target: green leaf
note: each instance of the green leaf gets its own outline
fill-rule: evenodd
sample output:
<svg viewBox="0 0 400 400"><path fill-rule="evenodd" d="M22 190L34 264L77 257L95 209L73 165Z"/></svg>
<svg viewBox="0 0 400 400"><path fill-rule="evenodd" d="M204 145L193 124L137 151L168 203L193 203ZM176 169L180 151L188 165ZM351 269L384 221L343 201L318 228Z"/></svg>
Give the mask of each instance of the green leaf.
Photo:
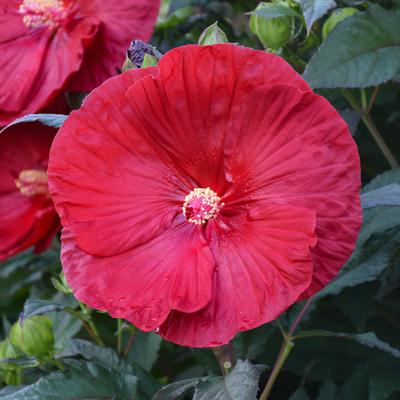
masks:
<svg viewBox="0 0 400 400"><path fill-rule="evenodd" d="M370 380L369 389L369 400L385 400L393 393L400 390L400 368L383 366L371 366L369 373Z"/></svg>
<svg viewBox="0 0 400 400"><path fill-rule="evenodd" d="M65 121L68 116L60 114L29 114L25 116L17 119L2 129L0 132L1 133L10 127L21 123L38 122L42 123L44 125L55 128L60 128Z"/></svg>
<svg viewBox="0 0 400 400"><path fill-rule="evenodd" d="M110 368L116 371L126 371L131 372L131 367L124 360L120 359L117 353L112 349L98 346L88 341L77 339L71 339L66 341L66 346L60 354L58 354L58 358L74 357L78 355L82 356L87 360L92 361L105 368Z"/></svg>
<svg viewBox="0 0 400 400"><path fill-rule="evenodd" d="M258 384L260 375L264 367L252 365L249 361L244 361L238 360L238 361L234 368L225 378L219 377L209 377L202 380L197 384L193 400L256 400L259 388Z"/></svg>
<svg viewBox="0 0 400 400"><path fill-rule="evenodd" d="M191 390L194 389L200 380L200 378L192 378L190 379L182 380L170 384L164 387L159 391L158 391L153 400L175 400L177 399Z"/></svg>
<svg viewBox="0 0 400 400"><path fill-rule="evenodd" d="M339 110L340 113L343 119L344 119L348 126L352 136L355 136L357 129L359 123L363 112L347 109L344 110Z"/></svg>
<svg viewBox="0 0 400 400"><path fill-rule="evenodd" d="M396 358L400 358L400 350L395 348L379 339L373 332L369 332L360 334L344 333L340 333L321 330L311 330L309 331L302 331L295 335L295 339L314 337L327 337L347 339L353 340L362 345L370 348L374 348L389 354Z"/></svg>
<svg viewBox="0 0 400 400"><path fill-rule="evenodd" d="M344 400L364 400L369 399L368 390L368 386L369 382L368 377L366 371L365 364L361 365L358 365L358 367L354 372L350 374L348 378L343 384L340 388L338 394L337 399Z"/></svg>
<svg viewBox="0 0 400 400"><path fill-rule="evenodd" d="M0 262L0 307L3 307L7 303L13 301L13 297L18 296L20 290L24 290L28 286L41 281L46 272L59 268L59 252L53 249L51 249L46 252L39 255L34 254L31 250L26 251L4 262Z"/></svg>
<svg viewBox="0 0 400 400"><path fill-rule="evenodd" d="M129 362L138 364L142 368L146 371L150 371L157 359L160 348L162 342L162 338L158 335L152 332L147 333L141 331L137 331L136 333L134 345L131 350L128 357Z"/></svg>
<svg viewBox="0 0 400 400"><path fill-rule="evenodd" d="M376 280L389 265L392 255L400 240L400 232L394 232L390 231L380 235L379 240L370 242L361 252L358 256L351 260L342 270L336 279L331 282L315 296L316 300L328 295L336 295L340 293L346 288L353 287L368 282Z"/></svg>
<svg viewBox="0 0 400 400"><path fill-rule="evenodd" d="M400 13L386 10L375 4L370 3L370 9L364 13L359 13L347 18L336 26L311 59L304 72L304 77L313 88L365 88L383 83L395 77L400 72Z"/></svg>
<svg viewBox="0 0 400 400"><path fill-rule="evenodd" d="M289 399L290 400L309 400L310 398L304 388L299 388L293 393Z"/></svg>
<svg viewBox="0 0 400 400"><path fill-rule="evenodd" d="M215 23L205 29L201 34L198 41L198 45L211 45L221 43L228 43L229 41L224 31L218 27L218 23L216 21Z"/></svg>
<svg viewBox="0 0 400 400"><path fill-rule="evenodd" d="M363 211L363 225L358 238L356 249L351 258L342 269L336 278L317 294L315 298L321 298L327 295L335 295L340 293L346 288L351 287L376 280L388 267L397 248L400 242L400 213L397 207L391 207L377 206ZM363 188L362 195L364 197L375 191L391 185L400 185L400 170L392 170L380 175Z"/></svg>
<svg viewBox="0 0 400 400"><path fill-rule="evenodd" d="M138 379L138 399L135 400L147 399L152 398L155 393L160 389L160 384L149 374L136 364L129 365L125 360L121 359L113 349L101 347L87 341L79 339L71 339L66 341L65 347L62 352L57 357L62 359L79 356L83 356L86 360L94 362L103 368L110 369L122 374L135 375Z"/></svg>
<svg viewBox="0 0 400 400"><path fill-rule="evenodd" d="M300 4L306 24L308 33L310 31L315 21L316 21L326 14L332 8L336 7L336 2L333 0L295 0Z"/></svg>
<svg viewBox="0 0 400 400"><path fill-rule="evenodd" d="M379 206L400 206L400 184L391 184L368 192L361 195L362 205L363 209L373 208Z"/></svg>
<svg viewBox="0 0 400 400"><path fill-rule="evenodd" d="M317 400L336 400L337 392L337 387L333 382L331 379L326 379L322 384L319 391L318 395Z"/></svg>
<svg viewBox="0 0 400 400"><path fill-rule="evenodd" d="M23 311L20 316L21 321L32 317L36 315L41 315L46 314L52 312L58 312L64 310L66 306L52 301L42 300L28 299L25 303Z"/></svg>
<svg viewBox="0 0 400 400"><path fill-rule="evenodd" d="M289 7L276 3L271 3L268 7L256 9L248 13L250 15L256 15L260 16L264 18L276 18L286 16L300 17L300 16L296 11Z"/></svg>
<svg viewBox="0 0 400 400"><path fill-rule="evenodd" d="M123 400L132 400L135 398L137 379L133 375L125 374L119 374L114 371L103 368L91 362L84 362L73 360L69 360L65 362L67 369L65 372L56 372L40 379L35 383L31 385L23 387L12 394L2 396L1 400L69 400L77 398L81 400L98 398L97 399L115 398Z"/></svg>

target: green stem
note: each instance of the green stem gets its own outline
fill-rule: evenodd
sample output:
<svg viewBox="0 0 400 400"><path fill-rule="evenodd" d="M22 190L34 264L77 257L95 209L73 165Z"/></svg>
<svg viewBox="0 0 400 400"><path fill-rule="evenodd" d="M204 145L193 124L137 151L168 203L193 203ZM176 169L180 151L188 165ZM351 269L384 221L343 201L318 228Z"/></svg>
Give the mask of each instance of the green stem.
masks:
<svg viewBox="0 0 400 400"><path fill-rule="evenodd" d="M370 116L367 110L362 110L360 105L349 90L345 89L342 89L342 94L353 108L354 110L359 111L364 111L361 118L364 124L367 128L388 162L393 169L399 168L399 165L396 159L384 140Z"/></svg>
<svg viewBox="0 0 400 400"><path fill-rule="evenodd" d="M96 327L88 309L84 304L80 303L79 304L83 315L80 315L80 319L81 319L86 329L90 335L96 342L99 346L104 346L104 343Z"/></svg>
<svg viewBox="0 0 400 400"><path fill-rule="evenodd" d="M118 318L117 321L117 350L118 354L121 354L122 348L122 319Z"/></svg>
<svg viewBox="0 0 400 400"><path fill-rule="evenodd" d="M285 335L283 343L278 356L268 380L259 400L266 400L268 399L272 389L279 374L290 353L294 346L293 340L293 335L301 321L308 309L314 297L310 297L307 301L291 326L287 335Z"/></svg>
<svg viewBox="0 0 400 400"><path fill-rule="evenodd" d="M368 104L367 95L366 89L362 88L361 91L361 102L362 108L365 112L368 108Z"/></svg>
<svg viewBox="0 0 400 400"><path fill-rule="evenodd" d="M271 392L273 386L285 362L294 346L294 343L291 341L286 339L282 347L275 364L264 390L259 400L267 400Z"/></svg>
<svg viewBox="0 0 400 400"><path fill-rule="evenodd" d="M136 336L137 331L135 327L132 327L132 331L128 340L128 343L124 351L124 355L123 353L124 358L128 358L130 352L134 343Z"/></svg>
<svg viewBox="0 0 400 400"><path fill-rule="evenodd" d="M382 137L376 126L371 118L369 114L365 114L362 116L362 120L376 142L392 168L395 169L399 168L399 164L391 151Z"/></svg>
<svg viewBox="0 0 400 400"><path fill-rule="evenodd" d="M234 358L232 346L230 343L226 345L213 348L213 350L215 357L216 357L220 367L222 373L225 377L228 374L232 367L234 363Z"/></svg>
<svg viewBox="0 0 400 400"><path fill-rule="evenodd" d="M379 85L375 87L370 99L366 112L369 114L375 101L379 91L380 87Z"/></svg>

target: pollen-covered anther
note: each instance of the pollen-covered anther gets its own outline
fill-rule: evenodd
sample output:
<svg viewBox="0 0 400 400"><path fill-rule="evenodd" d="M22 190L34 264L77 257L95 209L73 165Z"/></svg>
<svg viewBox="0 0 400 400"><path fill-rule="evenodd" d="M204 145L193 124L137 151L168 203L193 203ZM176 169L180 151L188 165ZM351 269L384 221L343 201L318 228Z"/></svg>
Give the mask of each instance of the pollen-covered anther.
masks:
<svg viewBox="0 0 400 400"><path fill-rule="evenodd" d="M48 182L48 178L46 172L41 170L24 170L20 172L19 177L15 181L16 186L24 196L31 197L38 195L49 195Z"/></svg>
<svg viewBox="0 0 400 400"><path fill-rule="evenodd" d="M26 26L30 28L37 28L45 26L52 28L56 28L65 17L66 14L63 0L24 0L19 8L19 12L23 17L23 21Z"/></svg>
<svg viewBox="0 0 400 400"><path fill-rule="evenodd" d="M220 197L212 189L208 188L195 188L185 197L182 209L184 215L188 221L197 225L205 224L209 219L216 218L220 210L225 204L220 202Z"/></svg>

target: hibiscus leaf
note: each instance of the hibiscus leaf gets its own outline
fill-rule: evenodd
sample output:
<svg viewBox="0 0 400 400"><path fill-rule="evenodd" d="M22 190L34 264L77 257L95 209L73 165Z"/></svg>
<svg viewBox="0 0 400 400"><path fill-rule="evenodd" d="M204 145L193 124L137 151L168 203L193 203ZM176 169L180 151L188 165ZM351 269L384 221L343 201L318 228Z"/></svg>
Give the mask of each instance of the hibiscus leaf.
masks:
<svg viewBox="0 0 400 400"><path fill-rule="evenodd" d="M369 388L369 400L376 400L387 399L393 393L400 390L400 381L398 378L400 375L400 368L393 366L389 367L384 365L372 365L369 369L369 375L370 379Z"/></svg>
<svg viewBox="0 0 400 400"><path fill-rule="evenodd" d="M22 123L39 122L47 126L55 128L60 128L68 116L60 114L29 114L25 116L17 119L2 129L0 132L1 133L12 126Z"/></svg>
<svg viewBox="0 0 400 400"><path fill-rule="evenodd" d="M370 4L370 8L367 12L359 13L346 19L336 26L311 59L304 72L304 77L313 88L334 88L338 87L349 88L362 88L377 85L394 78L400 72L400 13L386 10L375 4Z"/></svg>
<svg viewBox="0 0 400 400"><path fill-rule="evenodd" d="M138 365L146 371L150 371L157 359L160 348L162 342L162 338L158 335L152 332L148 332L137 331L135 338L135 346L132 347L131 351L128 356L129 362L134 363Z"/></svg>
<svg viewBox="0 0 400 400"><path fill-rule="evenodd" d="M194 389L200 380L200 378L191 378L172 383L164 387L159 391L158 391L153 400L173 400L177 399L185 394L191 390Z"/></svg>
<svg viewBox="0 0 400 400"><path fill-rule="evenodd" d="M30 318L36 315L41 315L46 314L52 312L58 312L64 310L66 306L52 301L42 300L28 299L25 303L23 311L21 314L20 319L22 321L25 319Z"/></svg>
<svg viewBox="0 0 400 400"><path fill-rule="evenodd" d="M346 110L339 111L342 117L345 121L347 124L352 135L353 136L355 136L360 119L361 119L362 113L361 111L357 111L348 109L344 109Z"/></svg>
<svg viewBox="0 0 400 400"><path fill-rule="evenodd" d="M330 378L324 380L320 388L318 395L317 400L336 400L337 396L337 387L334 383Z"/></svg>
<svg viewBox="0 0 400 400"><path fill-rule="evenodd" d="M238 360L238 361L234 368L225 378L219 377L209 377L202 380L197 384L194 395L193 400L240 400L244 399L249 400L256 400L259 387L258 385L260 376L265 366L253 365L248 361L244 361Z"/></svg>
<svg viewBox="0 0 400 400"><path fill-rule="evenodd" d="M315 21L316 21L327 13L332 8L336 7L336 3L335 0L296 0L300 5L303 13L307 28L307 31L310 32L311 28Z"/></svg>
<svg viewBox="0 0 400 400"><path fill-rule="evenodd" d="M389 265L393 254L400 240L400 231L390 231L381 234L378 239L372 241L347 263L336 279L329 284L314 297L318 299L328 295L335 295L341 293L345 288L352 287L368 282L376 280Z"/></svg>
<svg viewBox="0 0 400 400"><path fill-rule="evenodd" d="M304 388L300 388L296 390L289 399L290 400L309 400L310 398Z"/></svg>
<svg viewBox="0 0 400 400"><path fill-rule="evenodd" d="M112 349L98 346L88 341L77 339L71 339L66 342L66 345L62 352L57 356L60 358L74 357L78 355L82 356L87 360L92 361L105 368L110 368L116 371L124 371L132 372L131 367L124 360L120 359L117 353Z"/></svg>
<svg viewBox="0 0 400 400"><path fill-rule="evenodd" d="M105 369L111 369L122 374L133 375L138 378L138 397L136 400L152 398L156 392L160 389L160 385L157 380L139 366L135 364L128 364L125 360L121 359L113 349L101 347L87 341L79 339L70 339L66 341L65 346L62 352L58 354L57 358L64 359L79 356L83 357L87 360L95 363Z"/></svg>
<svg viewBox="0 0 400 400"><path fill-rule="evenodd" d="M400 232L398 228L400 224L400 213L397 207L392 207L376 206L376 207L365 209L363 215L363 225L360 232L355 252L339 273L337 277L316 295L316 299L329 295L335 295L340 293L346 288L355 286L376 280L389 265L400 241ZM400 186L400 170L390 170L378 176L362 189L362 197L375 197L376 191L392 185Z"/></svg>
<svg viewBox="0 0 400 400"><path fill-rule="evenodd" d="M30 400L34 399L47 400L69 400L74 398L78 398L82 400L95 398L99 399L116 398L123 400L134 400L136 393L136 388L137 380L135 376L127 374L119 374L114 371L103 368L91 362L87 363L74 360L65 361L66 370L62 372L54 372L40 379L35 383L21 388L13 393L2 396L2 400Z"/></svg>
<svg viewBox="0 0 400 400"><path fill-rule="evenodd" d="M379 339L373 332L369 332L360 334L346 333L340 333L321 330L311 330L309 331L302 331L295 335L295 339L300 339L314 337L330 337L335 338L348 339L353 340L362 345L367 347L376 349L381 351L387 353L396 358L400 358L400 350L393 347L387 343Z"/></svg>
<svg viewBox="0 0 400 400"><path fill-rule="evenodd" d="M362 205L363 209L371 208L379 206L400 206L400 184L390 184L381 188L373 190L361 195Z"/></svg>

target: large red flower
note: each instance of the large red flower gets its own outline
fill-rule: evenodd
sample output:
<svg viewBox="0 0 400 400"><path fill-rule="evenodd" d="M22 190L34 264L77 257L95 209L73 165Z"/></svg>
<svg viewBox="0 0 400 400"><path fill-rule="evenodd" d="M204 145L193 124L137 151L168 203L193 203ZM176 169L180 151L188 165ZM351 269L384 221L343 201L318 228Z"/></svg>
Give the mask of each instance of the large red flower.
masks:
<svg viewBox="0 0 400 400"><path fill-rule="evenodd" d="M196 347L215 346L228 342L236 332L253 328L274 319L301 296L310 296L332 279L352 252L361 221L359 196L360 176L358 152L345 123L327 100L313 93L303 79L281 58L267 53L226 44L211 46L186 46L171 51L163 57L158 67L132 71L107 81L89 96L80 110L72 113L57 136L51 151L49 169L50 190L64 226L62 260L66 277L77 298L94 308L108 311L113 316L127 319L145 331L156 330L169 341Z"/></svg>
<svg viewBox="0 0 400 400"><path fill-rule="evenodd" d="M5 125L21 115L39 111L49 104L52 99L64 89L75 91L89 91L117 73L125 58L125 51L132 39L149 40L159 8L159 0L0 0L0 126Z"/></svg>
<svg viewBox="0 0 400 400"><path fill-rule="evenodd" d="M44 251L50 244L52 239L60 229L60 223L49 194L46 171L47 167L50 147L56 133L55 129L37 123L13 125L0 135L0 261L12 256L34 245L36 252Z"/></svg>

